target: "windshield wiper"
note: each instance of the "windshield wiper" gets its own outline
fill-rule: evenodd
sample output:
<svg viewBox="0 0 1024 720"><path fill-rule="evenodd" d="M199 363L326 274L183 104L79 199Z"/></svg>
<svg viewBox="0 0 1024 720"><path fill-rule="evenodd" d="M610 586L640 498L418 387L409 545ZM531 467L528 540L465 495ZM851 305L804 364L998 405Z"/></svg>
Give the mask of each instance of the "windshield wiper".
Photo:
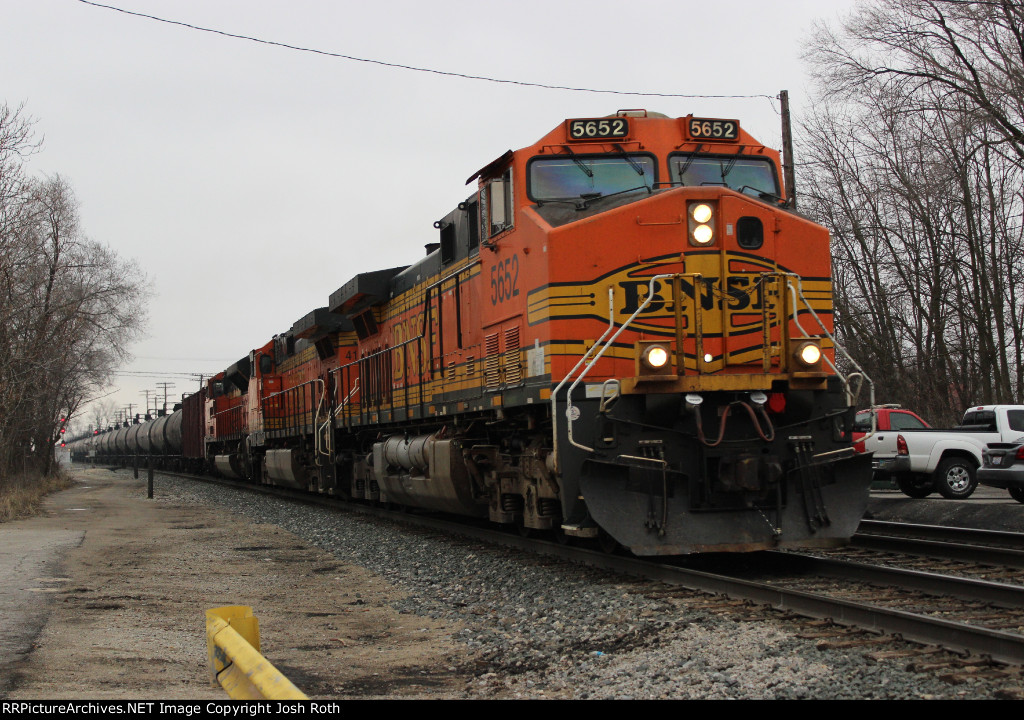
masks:
<svg viewBox="0 0 1024 720"><path fill-rule="evenodd" d="M646 184L618 191L605 195L599 192L595 193L586 193L580 195L581 200L576 202L576 210L585 210L589 208L589 203L594 200L600 199L605 200L620 195L641 190L646 190L649 195L653 193L652 188Z"/></svg>
<svg viewBox="0 0 1024 720"><path fill-rule="evenodd" d="M741 146L737 153L734 155L722 169L722 178L724 183L726 177L732 170L735 164L743 153L743 147Z"/></svg>
<svg viewBox="0 0 1024 720"><path fill-rule="evenodd" d="M621 157L628 162L638 175L644 176L645 172L643 167L628 155L624 148L620 145L616 143L614 146L618 151Z"/></svg>
<svg viewBox="0 0 1024 720"><path fill-rule="evenodd" d="M678 171L679 182L681 185L685 185L685 180L684 178L685 174L697 156L697 154L702 149L703 145L701 144L694 153L689 155Z"/></svg>
<svg viewBox="0 0 1024 720"><path fill-rule="evenodd" d="M577 157L571 147L564 145L564 147L573 161L588 177L593 178L594 174L592 170L586 166L582 160Z"/></svg>
<svg viewBox="0 0 1024 720"><path fill-rule="evenodd" d="M743 193L746 189L752 190L757 194L759 199L764 200L774 200L778 202L782 202L783 198L774 194L756 187L748 185L745 185L738 189L738 192Z"/></svg>

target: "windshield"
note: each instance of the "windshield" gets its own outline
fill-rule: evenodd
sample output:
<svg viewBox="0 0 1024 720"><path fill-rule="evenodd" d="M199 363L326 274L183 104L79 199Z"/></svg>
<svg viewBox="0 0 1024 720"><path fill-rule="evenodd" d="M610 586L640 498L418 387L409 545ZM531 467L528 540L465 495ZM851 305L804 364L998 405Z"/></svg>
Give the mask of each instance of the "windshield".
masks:
<svg viewBox="0 0 1024 720"><path fill-rule="evenodd" d="M644 155L623 155L613 156L597 156L561 155L554 157L532 159L529 166L528 190L530 198L536 201L569 200L600 197L635 189L650 190L656 181L655 161L652 157Z"/></svg>
<svg viewBox="0 0 1024 720"><path fill-rule="evenodd" d="M731 156L673 155L670 159L671 182L692 186L724 186L742 193L757 197L763 195L779 197L779 190L773 165L768 159L759 159L742 156Z"/></svg>

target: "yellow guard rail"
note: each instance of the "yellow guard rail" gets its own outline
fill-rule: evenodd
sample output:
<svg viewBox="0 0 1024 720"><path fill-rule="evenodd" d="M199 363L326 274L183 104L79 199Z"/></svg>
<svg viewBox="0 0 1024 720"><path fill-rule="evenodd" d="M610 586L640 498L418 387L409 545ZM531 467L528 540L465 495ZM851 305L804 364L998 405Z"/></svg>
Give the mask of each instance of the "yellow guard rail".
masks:
<svg viewBox="0 0 1024 720"><path fill-rule="evenodd" d="M220 684L233 700L309 700L304 694L260 654L259 623L249 606L225 606L206 611L206 628L211 684Z"/></svg>

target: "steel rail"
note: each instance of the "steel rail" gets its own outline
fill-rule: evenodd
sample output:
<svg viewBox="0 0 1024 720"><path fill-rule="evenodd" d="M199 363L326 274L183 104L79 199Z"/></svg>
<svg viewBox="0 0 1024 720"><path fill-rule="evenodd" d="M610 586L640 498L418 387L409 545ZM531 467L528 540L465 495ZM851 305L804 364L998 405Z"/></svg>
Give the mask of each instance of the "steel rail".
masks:
<svg viewBox="0 0 1024 720"><path fill-rule="evenodd" d="M1011 549L908 538L870 535L872 536L858 536L854 539L853 546L878 551L910 554L918 556L959 560L982 564L998 565L1024 570L1024 551Z"/></svg>
<svg viewBox="0 0 1024 720"><path fill-rule="evenodd" d="M991 545L1024 550L1024 533L973 528L954 527L874 520L861 520L856 537L865 534L883 534L888 536L913 537L937 540L951 540L958 542L986 543Z"/></svg>
<svg viewBox="0 0 1024 720"><path fill-rule="evenodd" d="M772 567L789 572L814 573L818 575L860 581L872 584L892 586L939 596L979 601L1009 608L1024 608L1024 585L1015 585L974 578L944 575L933 572L873 565L851 561L805 555L798 553L768 551L764 554Z"/></svg>
<svg viewBox="0 0 1024 720"><path fill-rule="evenodd" d="M881 522L877 521L862 521L859 530L852 540L852 546L878 551L904 553L920 556L959 560L982 564L999 565L1024 570L1024 534L1001 531Z"/></svg>

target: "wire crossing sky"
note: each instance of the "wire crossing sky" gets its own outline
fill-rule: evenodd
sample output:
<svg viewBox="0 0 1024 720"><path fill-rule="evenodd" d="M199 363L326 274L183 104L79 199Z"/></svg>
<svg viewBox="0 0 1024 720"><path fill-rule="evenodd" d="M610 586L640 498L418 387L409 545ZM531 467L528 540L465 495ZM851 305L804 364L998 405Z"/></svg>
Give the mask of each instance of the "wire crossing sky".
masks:
<svg viewBox="0 0 1024 720"><path fill-rule="evenodd" d="M281 48L359 62L424 73L488 82L566 91L648 97L703 99L763 99L774 100L777 96L765 95L730 95L659 93L615 90L574 87L496 78L470 74L444 71L352 56L344 54L288 44L196 25L128 10L114 6L83 0L76 0L80 3L145 19L178 26L194 30Z"/></svg>

